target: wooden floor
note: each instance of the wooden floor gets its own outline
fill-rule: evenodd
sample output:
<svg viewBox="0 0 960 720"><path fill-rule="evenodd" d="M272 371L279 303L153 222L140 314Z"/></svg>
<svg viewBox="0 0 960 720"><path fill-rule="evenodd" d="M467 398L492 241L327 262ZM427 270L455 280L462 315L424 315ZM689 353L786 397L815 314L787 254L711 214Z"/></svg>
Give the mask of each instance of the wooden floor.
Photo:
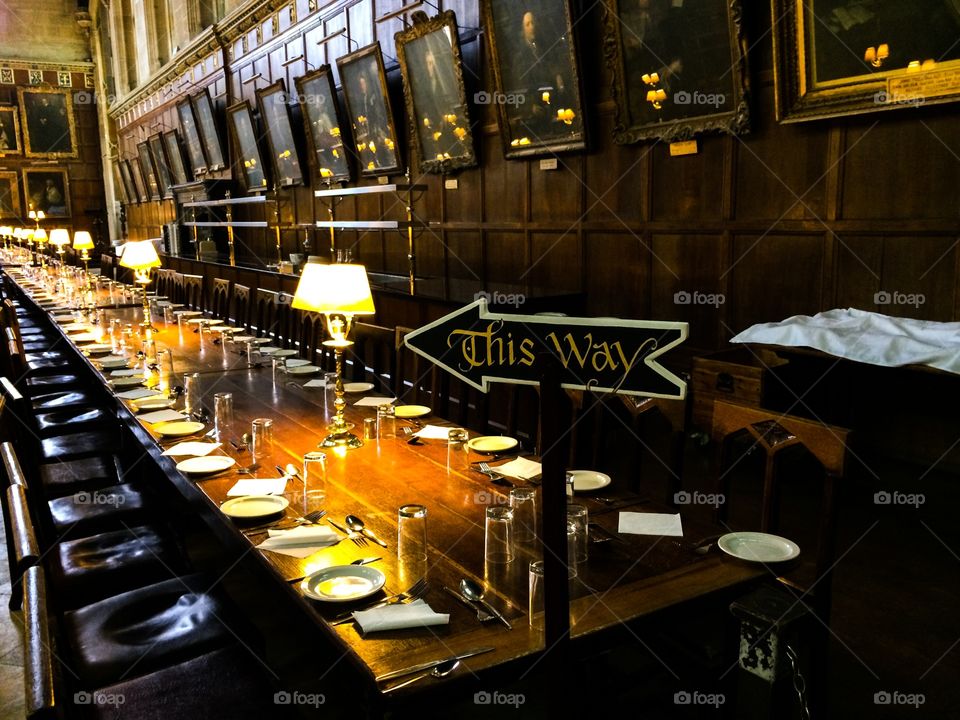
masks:
<svg viewBox="0 0 960 720"><path fill-rule="evenodd" d="M13 613L8 610L11 588L6 543L0 542L0 603L4 617L0 622L0 720L24 718L23 638L22 627L22 612ZM0 515L0 529L4 526Z"/></svg>

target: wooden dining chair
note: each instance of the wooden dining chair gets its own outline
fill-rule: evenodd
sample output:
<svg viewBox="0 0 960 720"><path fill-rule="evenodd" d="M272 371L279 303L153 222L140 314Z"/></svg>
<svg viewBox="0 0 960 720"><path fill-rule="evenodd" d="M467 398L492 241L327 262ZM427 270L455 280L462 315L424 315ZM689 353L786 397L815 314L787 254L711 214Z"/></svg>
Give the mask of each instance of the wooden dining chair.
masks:
<svg viewBox="0 0 960 720"><path fill-rule="evenodd" d="M9 610L16 611L20 609L23 598L23 576L28 568L38 563L41 557L40 547L29 512L29 506L26 495L26 488L19 484L11 484L6 489L6 515L4 520L9 523L7 528L11 591Z"/></svg>
<svg viewBox="0 0 960 720"><path fill-rule="evenodd" d="M182 298L181 302L188 308L201 311L206 310L203 291L204 287L204 275L181 274L182 294Z"/></svg>
<svg viewBox="0 0 960 720"><path fill-rule="evenodd" d="M214 317L221 320L228 321L230 308L230 297L231 281L226 278L212 278L210 297L210 309Z"/></svg>
<svg viewBox="0 0 960 720"><path fill-rule="evenodd" d="M392 393L394 387L393 383L396 375L395 329L361 322L353 322L350 336L354 343L349 349L345 359L349 369L344 371L353 381L374 383L377 392Z"/></svg>
<svg viewBox="0 0 960 720"><path fill-rule="evenodd" d="M61 694L57 688L56 663L57 652L51 630L44 570L41 565L33 565L25 570L22 581L24 596L24 661L25 717L29 720L50 720L62 716L56 703Z"/></svg>
<svg viewBox="0 0 960 720"><path fill-rule="evenodd" d="M435 404L440 404L445 372L434 363L407 348L404 341L407 334L413 332L413 328L398 326L395 329L394 346L395 358L395 376L393 384L393 392L398 400L406 404L420 404L433 408Z"/></svg>
<svg viewBox="0 0 960 720"><path fill-rule="evenodd" d="M254 295L253 316L252 322L255 328L257 337L274 337L280 334L277 292L261 288L257 288Z"/></svg>
<svg viewBox="0 0 960 720"><path fill-rule="evenodd" d="M232 319L237 326L249 331L251 323L251 287L234 282L232 298Z"/></svg>

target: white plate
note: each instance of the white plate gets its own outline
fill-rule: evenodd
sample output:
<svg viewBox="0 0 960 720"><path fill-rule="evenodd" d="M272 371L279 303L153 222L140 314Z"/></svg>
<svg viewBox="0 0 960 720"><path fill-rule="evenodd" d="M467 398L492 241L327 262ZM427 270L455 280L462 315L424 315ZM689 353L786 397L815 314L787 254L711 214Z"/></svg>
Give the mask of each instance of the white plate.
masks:
<svg viewBox="0 0 960 720"><path fill-rule="evenodd" d="M214 326L223 324L224 321L218 319L212 318L196 318L188 320L188 324L207 325Z"/></svg>
<svg viewBox="0 0 960 720"><path fill-rule="evenodd" d="M467 446L476 452L483 454L494 454L508 451L517 447L520 443L517 439L504 436L480 436L472 439L468 441Z"/></svg>
<svg viewBox="0 0 960 720"><path fill-rule="evenodd" d="M97 341L97 336L90 332L84 332L75 335L71 335L69 339L78 344L87 343L93 343Z"/></svg>
<svg viewBox="0 0 960 720"><path fill-rule="evenodd" d="M611 484L611 478L607 475L598 471L584 470L574 470L570 471L574 478L574 492L591 492L607 486Z"/></svg>
<svg viewBox="0 0 960 720"><path fill-rule="evenodd" d="M202 315L202 311L188 310L175 310L174 315L186 317L194 317Z"/></svg>
<svg viewBox="0 0 960 720"><path fill-rule="evenodd" d="M87 331L91 328L87 323L72 322L61 326L68 334L73 334Z"/></svg>
<svg viewBox="0 0 960 720"><path fill-rule="evenodd" d="M385 575L379 570L369 566L346 565L328 567L310 575L301 582L300 589L307 596L315 600L331 602L349 602L370 596L379 591L385 585Z"/></svg>
<svg viewBox="0 0 960 720"><path fill-rule="evenodd" d="M132 387L142 385L146 380L142 377L126 377L116 378L110 381L111 385L116 388L125 387Z"/></svg>
<svg viewBox="0 0 960 720"><path fill-rule="evenodd" d="M264 495L254 495L229 499L220 506L222 511L228 516L236 519L249 520L276 515L283 512L289 504L288 500L282 496ZM191 460L205 460L210 458L191 458ZM178 464L178 468L185 463L190 461L184 461Z"/></svg>
<svg viewBox="0 0 960 720"><path fill-rule="evenodd" d="M234 342L238 342L243 343L254 341L256 340L256 336L244 335L236 335L233 339Z"/></svg>
<svg viewBox="0 0 960 720"><path fill-rule="evenodd" d="M306 365L298 366L286 369L288 374L297 375L306 375L318 372L321 368L308 364Z"/></svg>
<svg viewBox="0 0 960 720"><path fill-rule="evenodd" d="M128 369L121 369L115 370L110 373L111 378L126 377L134 377L143 375L143 370L139 368L132 368Z"/></svg>
<svg viewBox="0 0 960 720"><path fill-rule="evenodd" d="M419 405L404 405L395 407L395 414L397 418L414 418L426 416L432 412L430 407Z"/></svg>
<svg viewBox="0 0 960 720"><path fill-rule="evenodd" d="M286 361L286 368L293 368L306 366L311 364L308 360L300 358L292 358Z"/></svg>
<svg viewBox="0 0 960 720"><path fill-rule="evenodd" d="M54 315L53 320L59 324L66 323L71 323L75 321L74 315L70 314L63 314L61 315Z"/></svg>
<svg viewBox="0 0 960 720"><path fill-rule="evenodd" d="M272 352L272 356L277 357L294 357L299 353L295 350L291 349L279 349ZM261 352L266 349L262 348Z"/></svg>
<svg viewBox="0 0 960 720"><path fill-rule="evenodd" d="M103 358L98 361L101 368L105 370L110 370L128 368L130 361L126 358L118 358L113 357L109 358Z"/></svg>
<svg viewBox="0 0 960 720"><path fill-rule="evenodd" d="M175 421L173 422L162 423L153 427L154 431L161 436L176 437L192 435L203 430L205 426L203 423L192 421Z"/></svg>
<svg viewBox="0 0 960 720"><path fill-rule="evenodd" d="M136 411L140 412L164 409L173 407L176 401L174 398L160 397L149 397L138 400L131 401L135 407Z"/></svg>
<svg viewBox="0 0 960 720"><path fill-rule="evenodd" d="M374 387L373 383L363 382L352 382L350 383L345 383L343 387L345 392L352 393L360 393L367 392L373 389Z"/></svg>
<svg viewBox="0 0 960 720"><path fill-rule="evenodd" d="M210 456L194 457L183 460L176 465L176 469L188 475L206 474L210 474L223 471L233 466L236 462L233 458L221 455L208 455Z"/></svg>
<svg viewBox="0 0 960 720"><path fill-rule="evenodd" d="M729 555L747 561L769 563L786 561L797 557L800 553L799 547L793 542L785 538L771 534L756 532L737 532L724 535L717 542L720 549Z"/></svg>
<svg viewBox="0 0 960 720"><path fill-rule="evenodd" d="M102 355L112 353L112 346L108 344L93 343L89 345L81 346L81 350L91 355Z"/></svg>
<svg viewBox="0 0 960 720"><path fill-rule="evenodd" d="M272 355L281 349L281 348L273 346L262 346L260 349L261 354L268 354Z"/></svg>

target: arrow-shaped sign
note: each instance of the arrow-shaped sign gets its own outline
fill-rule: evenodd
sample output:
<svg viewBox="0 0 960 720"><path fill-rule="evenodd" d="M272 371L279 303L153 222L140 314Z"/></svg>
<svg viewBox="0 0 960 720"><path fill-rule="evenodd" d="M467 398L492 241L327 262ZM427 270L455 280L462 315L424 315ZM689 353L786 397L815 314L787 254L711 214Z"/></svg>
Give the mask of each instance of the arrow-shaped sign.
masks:
<svg viewBox="0 0 960 720"><path fill-rule="evenodd" d="M504 314L488 312L486 298L481 299L408 334L405 339L405 346L485 393L490 382L538 385L541 369L536 366L537 355L550 352L562 366L562 386L566 388L670 398L684 398L687 384L656 362L657 358L687 338L688 323L599 318L577 318L554 316Z"/></svg>

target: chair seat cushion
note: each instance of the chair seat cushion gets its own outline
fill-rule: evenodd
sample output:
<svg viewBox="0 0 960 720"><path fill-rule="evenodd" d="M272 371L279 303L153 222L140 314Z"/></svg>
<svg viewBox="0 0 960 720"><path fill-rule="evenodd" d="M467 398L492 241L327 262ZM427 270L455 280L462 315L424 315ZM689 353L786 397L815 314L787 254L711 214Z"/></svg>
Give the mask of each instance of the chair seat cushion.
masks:
<svg viewBox="0 0 960 720"><path fill-rule="evenodd" d="M58 361L64 364L70 361L71 357L66 353L59 351L46 348L41 351L35 352L25 352L24 358L27 363L45 361Z"/></svg>
<svg viewBox="0 0 960 720"><path fill-rule="evenodd" d="M44 494L49 499L60 497L83 490L89 490L119 484L121 475L117 458L113 456L95 456L74 460L49 463L40 465L39 472Z"/></svg>
<svg viewBox="0 0 960 720"><path fill-rule="evenodd" d="M58 536L80 537L91 534L99 527L122 522L128 525L145 509L145 499L143 494L129 483L125 483L88 491L80 491L73 494L50 500L48 504L52 521Z"/></svg>
<svg viewBox="0 0 960 720"><path fill-rule="evenodd" d="M42 338L39 336L28 336L23 338L23 348L25 353L31 353L48 351L53 347L57 341L55 338Z"/></svg>
<svg viewBox="0 0 960 720"><path fill-rule="evenodd" d="M223 646L230 635L219 618L224 614L224 606L208 591L213 582L199 574L172 579L117 595L64 614L64 631L74 650L73 667L86 686L103 686L132 675L142 675L189 659ZM215 679L207 676L207 683Z"/></svg>
<svg viewBox="0 0 960 720"><path fill-rule="evenodd" d="M166 580L183 569L183 562L171 540L162 536L155 529L145 526L136 526L60 543L58 549L58 563L54 569L54 581L58 586L58 597L62 608L77 608L146 585Z"/></svg>
<svg viewBox="0 0 960 720"><path fill-rule="evenodd" d="M41 462L52 462L104 454L108 454L118 446L118 433L106 431L89 431L48 437L41 440Z"/></svg>
<svg viewBox="0 0 960 720"><path fill-rule="evenodd" d="M78 405L42 413L35 415L37 429L41 435L46 436L57 432L88 430L93 426L101 426L110 423L116 424L116 415L108 412L102 408Z"/></svg>
<svg viewBox="0 0 960 720"><path fill-rule="evenodd" d="M89 405L95 403L95 398L89 394L80 390L71 390L60 392L54 392L46 394L35 395L31 397L31 406L35 412L65 408L77 405Z"/></svg>
<svg viewBox="0 0 960 720"><path fill-rule="evenodd" d="M118 716L148 720L192 720L196 718L229 718L233 720L253 720L291 718L294 714L290 705L277 704L275 692L263 662L252 657L247 649L236 646L230 646L201 656L175 666L156 671L148 675L104 688L89 695L93 705L93 717L99 720L115 720ZM118 706L115 699L123 697L123 704Z"/></svg>
<svg viewBox="0 0 960 720"><path fill-rule="evenodd" d="M28 377L25 381L24 392L32 398L36 395L78 386L82 384L78 376L70 374L57 374L55 375L42 375L35 377Z"/></svg>

